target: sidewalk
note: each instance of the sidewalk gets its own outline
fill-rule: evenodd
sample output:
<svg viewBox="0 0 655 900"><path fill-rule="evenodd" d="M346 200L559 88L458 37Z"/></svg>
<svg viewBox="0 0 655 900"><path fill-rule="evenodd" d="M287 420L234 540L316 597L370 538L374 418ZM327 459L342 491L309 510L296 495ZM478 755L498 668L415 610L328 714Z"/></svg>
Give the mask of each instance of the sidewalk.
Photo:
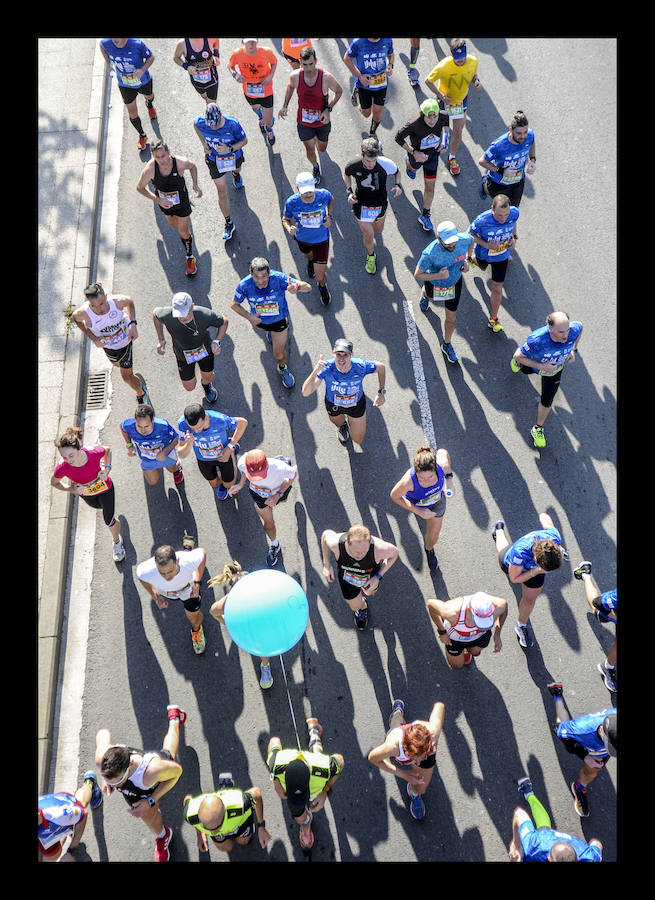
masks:
<svg viewBox="0 0 655 900"><path fill-rule="evenodd" d="M83 288L94 278L94 239L106 88L105 67L96 38L43 38L38 40L38 109L39 209L38 384L39 396L38 425L38 790L47 791L55 706L72 507L72 496L50 488L50 478L59 456L52 442L67 426L78 423L83 397L83 377L86 348L75 325L69 328L66 313L81 304Z"/></svg>

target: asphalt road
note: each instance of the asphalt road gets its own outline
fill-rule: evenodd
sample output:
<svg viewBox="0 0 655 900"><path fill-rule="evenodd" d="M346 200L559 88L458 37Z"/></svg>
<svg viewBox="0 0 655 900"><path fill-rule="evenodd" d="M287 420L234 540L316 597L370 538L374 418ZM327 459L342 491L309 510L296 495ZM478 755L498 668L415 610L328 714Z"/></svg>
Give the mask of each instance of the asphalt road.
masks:
<svg viewBox="0 0 655 900"><path fill-rule="evenodd" d="M217 409L250 421L241 446L290 456L299 468L298 484L275 516L283 551L279 566L303 584L311 613L306 635L284 658L292 706L304 737L304 718L312 712L323 724L324 748L344 754L347 767L315 824L315 861L505 861L517 795L514 781L527 771L558 829L603 841L605 860L616 859L616 763L612 761L590 790L591 817L579 820L567 787L578 767L552 734L553 705L544 684L561 678L573 716L598 710L613 702L596 670L614 635L592 619L570 565L549 576L532 618L536 644L524 652L512 634L518 598L497 565L490 527L502 516L513 539L537 527L539 511L551 513L574 563L591 558L601 590L616 585L616 461L615 122L607 106L607 89L616 73L616 46L613 40L482 39L470 41L484 90L472 94L457 180L440 166L432 220L452 219L463 232L480 211L478 158L518 109L524 109L536 134L537 169L526 186L501 312L505 332L494 336L486 327L490 281L474 269L465 278L454 343L462 362L452 367L440 353L442 307L421 315L413 266L430 239L416 222L422 180L408 181L394 134L426 95L404 76L410 41L401 38L379 136L385 153L401 165L405 194L391 201L374 278L366 274L359 230L345 201L340 170L356 153L367 126L348 100L350 81L341 57L350 39L323 39L317 45L319 62L345 85L344 97L335 110L322 184L336 196L328 277L333 303L324 310L317 291L291 298L290 367L298 382L290 393L281 386L268 345L228 308L235 287L255 255L267 256L272 267L304 277L304 262L280 224L281 209L306 161L292 115L276 124L277 144L270 150L225 62L239 39L223 39L219 105L242 122L248 135L241 193L230 191L236 236L224 247L218 203L191 123L204 106L172 59L176 39L144 39L158 57L152 69L158 118L145 129L198 163L203 197L195 203L192 221L199 275L186 279L179 236L134 188L150 152L137 153L135 134L124 116L117 198L116 246L101 247L113 264L112 289L134 297L139 323L135 368L146 376L157 413L175 422L189 399L180 384L171 352L159 358L149 312L181 289L231 320L217 367ZM258 686L258 661L241 652L208 613L212 590L203 587L207 652L194 657L182 608L159 611L138 586L134 568L164 542L179 545L185 528L208 550L207 578L234 557L248 570L265 566L266 538L245 490L236 501L219 503L189 458L182 490L168 476L152 489L123 449L118 424L134 410L133 396L114 373L111 405L100 440L114 449L113 473L128 557L113 564L106 530L98 520L93 554L78 772L92 765L95 732L108 726L117 742L157 749L166 729L166 705L178 702L188 713L179 755L185 773L162 803L166 822L175 828L172 860L205 860L181 814L184 793L212 790L219 771L230 769L238 786L261 785L271 844L236 849L233 860L303 860L295 826L272 790L263 758L271 733L291 747L296 742L279 658L273 661L274 688L264 694ZM315 361L344 334L354 342L356 354L387 365L387 403L379 410L370 407L364 448L341 448L318 395L304 400L299 388ZM321 574L320 534L327 527L341 531L359 520L401 548L400 558L371 605L371 626L359 634L336 585L326 586ZM427 718L436 700L445 702L445 724L422 823L411 819L404 785L369 765L366 754L383 740L393 698L403 698L409 718ZM558 307L585 325L580 355L567 371L547 425L548 447L535 451L529 434L537 401L537 380L512 376L508 363L515 348ZM452 457L456 494L449 503L438 548L442 568L432 578L426 567L418 522L404 515L387 496L430 428ZM510 609L500 655L488 650L464 671L450 672L424 604L430 596L446 599L478 590L509 598ZM154 841L141 823L130 821L122 798L112 797L93 816L83 840L90 860L151 861ZM446 53L447 41L423 38L419 66L422 78ZM289 67L281 56L275 80L275 114L281 105ZM415 368L424 375L427 395L418 401ZM415 316L417 339L414 355L407 337ZM112 104L122 102L113 84Z"/></svg>

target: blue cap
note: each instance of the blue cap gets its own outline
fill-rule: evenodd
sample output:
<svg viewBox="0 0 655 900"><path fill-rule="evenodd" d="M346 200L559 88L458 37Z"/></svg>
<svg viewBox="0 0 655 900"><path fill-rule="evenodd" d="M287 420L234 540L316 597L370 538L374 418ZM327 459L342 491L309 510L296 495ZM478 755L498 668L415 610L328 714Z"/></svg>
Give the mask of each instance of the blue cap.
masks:
<svg viewBox="0 0 655 900"><path fill-rule="evenodd" d="M451 52L452 57L456 60L465 59L467 55L466 43L462 45L462 46L456 49L452 49Z"/></svg>

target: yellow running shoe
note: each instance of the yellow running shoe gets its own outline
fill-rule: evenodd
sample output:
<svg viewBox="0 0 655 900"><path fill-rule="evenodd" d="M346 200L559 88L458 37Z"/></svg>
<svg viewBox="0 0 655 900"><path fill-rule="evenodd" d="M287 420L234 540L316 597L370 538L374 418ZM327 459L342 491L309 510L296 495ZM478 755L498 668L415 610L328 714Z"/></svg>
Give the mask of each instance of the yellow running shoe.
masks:
<svg viewBox="0 0 655 900"><path fill-rule="evenodd" d="M533 438L534 446L538 448L544 448L546 445L546 440L543 428L543 426L534 425L531 431L531 435Z"/></svg>

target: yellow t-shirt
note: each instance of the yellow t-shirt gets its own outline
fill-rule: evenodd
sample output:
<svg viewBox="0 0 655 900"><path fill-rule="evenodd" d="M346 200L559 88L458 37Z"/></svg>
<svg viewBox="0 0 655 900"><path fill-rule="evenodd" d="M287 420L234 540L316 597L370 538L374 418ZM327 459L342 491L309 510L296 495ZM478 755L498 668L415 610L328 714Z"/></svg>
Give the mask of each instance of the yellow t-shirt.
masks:
<svg viewBox="0 0 655 900"><path fill-rule="evenodd" d="M428 81L434 83L438 81L438 88L440 92L449 94L452 104L459 103L467 96L470 84L477 71L478 59L474 56L468 54L463 65L457 66L451 55L440 61L427 77Z"/></svg>

